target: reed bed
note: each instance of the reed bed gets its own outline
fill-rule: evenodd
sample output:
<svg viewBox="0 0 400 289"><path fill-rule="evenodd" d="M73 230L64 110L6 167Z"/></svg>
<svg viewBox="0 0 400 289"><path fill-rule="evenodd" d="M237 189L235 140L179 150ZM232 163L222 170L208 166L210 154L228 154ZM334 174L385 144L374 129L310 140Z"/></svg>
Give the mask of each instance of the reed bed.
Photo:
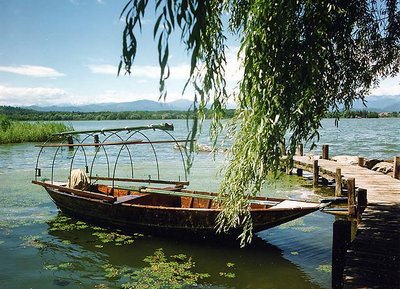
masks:
<svg viewBox="0 0 400 289"><path fill-rule="evenodd" d="M45 141L49 139L53 133L57 133L74 129L72 127L59 122L30 122L10 121L5 125L0 126L0 144L12 143L33 142L41 142Z"/></svg>

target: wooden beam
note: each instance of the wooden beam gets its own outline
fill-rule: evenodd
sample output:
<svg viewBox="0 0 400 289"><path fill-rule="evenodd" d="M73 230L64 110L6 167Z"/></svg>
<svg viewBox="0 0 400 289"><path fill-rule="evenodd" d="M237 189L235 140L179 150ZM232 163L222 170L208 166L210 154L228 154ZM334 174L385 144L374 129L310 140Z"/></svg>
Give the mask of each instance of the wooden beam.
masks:
<svg viewBox="0 0 400 289"><path fill-rule="evenodd" d="M361 215L367 206L367 191L366 189L358 188L357 193L357 213L358 211Z"/></svg>
<svg viewBox="0 0 400 289"><path fill-rule="evenodd" d="M56 189L62 192L73 194L79 196L97 199L106 201L110 202L114 202L116 199L116 197L98 193L96 193L89 191L80 190L69 188L65 186L61 186L54 184L46 182L34 181L31 182L34 184L40 185L42 186L46 188L46 187Z"/></svg>
<svg viewBox="0 0 400 289"><path fill-rule="evenodd" d="M318 160L314 160L313 163L313 186L316 187L318 186L319 170Z"/></svg>
<svg viewBox="0 0 400 289"><path fill-rule="evenodd" d="M346 220L336 220L333 224L332 250L332 289L339 289L343 288L343 275L345 263L345 258L346 252L351 240L351 222Z"/></svg>
<svg viewBox="0 0 400 289"><path fill-rule="evenodd" d="M394 163L393 174L393 178L398 179L400 179L400 158L399 156L395 156L397 157L394 157Z"/></svg>
<svg viewBox="0 0 400 289"><path fill-rule="evenodd" d="M342 191L342 177L341 168L339 167L336 168L335 183L335 195L336 197L340 197L343 196Z"/></svg>
<svg viewBox="0 0 400 289"><path fill-rule="evenodd" d="M190 184L188 181L173 181L167 180L149 179L145 179L125 178L117 178L98 176L92 176L91 179L98 180L116 181L129 182L146 183L165 184L170 184L178 186L186 186Z"/></svg>
<svg viewBox="0 0 400 289"><path fill-rule="evenodd" d="M349 178L347 181L348 199L348 210L349 216L355 218L357 215L356 208L355 189L355 179L353 178Z"/></svg>
<svg viewBox="0 0 400 289"><path fill-rule="evenodd" d="M52 135L59 136L66 135L81 134L98 133L113 132L126 131L131 132L129 131L149 130L153 130L158 129L167 131L171 131L175 130L173 124L163 123L165 124L158 125L154 125L142 126L134 127L114 128L107 129L93 130L72 131L70 131L54 134Z"/></svg>
<svg viewBox="0 0 400 289"><path fill-rule="evenodd" d="M328 160L329 158L329 145L325 144L323 145L322 146L322 159Z"/></svg>
<svg viewBox="0 0 400 289"><path fill-rule="evenodd" d="M304 154L303 148L303 144L301 142L299 145L298 143L297 151L297 155L299 156L303 156Z"/></svg>
<svg viewBox="0 0 400 289"><path fill-rule="evenodd" d="M365 162L364 159L364 157L358 157L358 166L359 166L363 167Z"/></svg>
<svg viewBox="0 0 400 289"><path fill-rule="evenodd" d="M95 147L102 146L123 145L132 145L147 144L151 144L172 143L180 143L187 142L189 141L185 139L186 140L169 140L149 141L135 140L129 141L115 142L93 143L79 143L73 144L67 143L69 144L61 143L60 144L52 143L39 145L35 145L35 147L73 147L75 146L82 147L97 146Z"/></svg>

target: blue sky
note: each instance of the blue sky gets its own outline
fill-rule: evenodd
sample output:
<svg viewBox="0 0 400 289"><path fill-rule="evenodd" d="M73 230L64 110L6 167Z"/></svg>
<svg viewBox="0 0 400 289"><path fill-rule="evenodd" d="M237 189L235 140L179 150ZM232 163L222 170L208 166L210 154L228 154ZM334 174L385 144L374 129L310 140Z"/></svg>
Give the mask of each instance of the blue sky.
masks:
<svg viewBox="0 0 400 289"><path fill-rule="evenodd" d="M0 0L0 105L31 105L88 104L92 103L134 101L142 99L159 100L158 81L159 74L156 45L152 37L152 24L155 17L154 9L149 9L145 17L143 34L139 39L139 48L133 72L130 76L121 75L117 77L117 67L120 60L122 32L124 24L119 19L120 12L126 4L126 0ZM190 90L185 96L180 95L188 75L189 67L189 60L179 41L173 41L170 54L171 76L167 83L168 95L167 102L182 98L191 98ZM233 45L228 52L229 65L227 70L230 87L234 86L240 75L239 67L235 59L237 48ZM383 82L373 93L379 95L400 95L400 77Z"/></svg>

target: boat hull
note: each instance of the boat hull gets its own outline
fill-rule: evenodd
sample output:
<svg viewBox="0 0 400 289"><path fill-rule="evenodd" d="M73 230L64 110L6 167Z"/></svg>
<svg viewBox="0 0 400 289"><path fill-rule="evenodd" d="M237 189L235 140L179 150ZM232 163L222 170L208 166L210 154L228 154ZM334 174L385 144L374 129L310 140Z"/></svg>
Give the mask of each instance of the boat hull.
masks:
<svg viewBox="0 0 400 289"><path fill-rule="evenodd" d="M47 191L54 202L61 211L66 214L73 217L110 228L115 228L120 229L126 232L140 232L154 234L181 236L220 236L224 234L216 234L215 221L221 209L208 209L186 208L153 206L129 204L116 204L66 193L56 189L46 187ZM282 210L258 209L251 210L253 225L253 232L261 231L282 224L310 213L316 210L316 208L300 209L295 208L291 210L283 209ZM241 228L237 228L229 231L226 235L236 235L240 232Z"/></svg>

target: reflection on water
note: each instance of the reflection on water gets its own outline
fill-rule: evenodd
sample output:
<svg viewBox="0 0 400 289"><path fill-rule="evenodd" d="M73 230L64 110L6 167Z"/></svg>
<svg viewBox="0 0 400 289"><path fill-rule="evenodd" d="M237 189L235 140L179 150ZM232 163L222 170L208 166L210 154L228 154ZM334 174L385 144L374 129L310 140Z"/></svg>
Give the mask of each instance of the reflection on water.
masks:
<svg viewBox="0 0 400 289"><path fill-rule="evenodd" d="M189 262L179 254L184 254L193 262L194 267L187 265L188 274L206 273L210 276L199 280L199 288L330 288L330 278L332 227L334 217L318 212L269 230L258 233L254 243L246 248L240 250L237 244L224 244L182 241L141 235L130 237L106 231L60 215L44 190L31 184L38 150L32 144L0 145L0 258L0 288L119 288L130 281L132 272L144 272L151 264L143 261L147 256L154 257L161 247L166 262L177 262L175 255L182 257L181 266ZM394 132L398 119L381 120L341 120L339 128L333 127L333 120L326 120L321 135L321 143L329 143L331 155L345 154L360 155L367 157L390 158L400 151L400 135ZM189 177L193 189L217 190L220 179L216 174L223 164L223 154L217 156L216 162L207 154L199 154ZM298 178L285 176L277 182L268 184L262 193L275 196L312 199L331 193L332 189L314 191L308 182ZM176 178L182 175L173 147L165 147L160 152L160 170L163 178ZM76 129L130 126L154 123L154 121L113 121L109 122L72 122ZM138 152L132 157L135 161L135 173L137 177L146 176L154 166L154 162L143 158L143 154ZM177 139L186 136L186 121L174 121ZM67 167L72 155L67 151L60 153L58 161L64 161ZM54 173L57 178L66 178L69 168L63 168ZM117 166L118 173L124 173L127 169L123 166ZM201 136L200 143L208 143L207 136ZM97 165L100 175L107 169ZM44 162L44 174L49 165Z"/></svg>

